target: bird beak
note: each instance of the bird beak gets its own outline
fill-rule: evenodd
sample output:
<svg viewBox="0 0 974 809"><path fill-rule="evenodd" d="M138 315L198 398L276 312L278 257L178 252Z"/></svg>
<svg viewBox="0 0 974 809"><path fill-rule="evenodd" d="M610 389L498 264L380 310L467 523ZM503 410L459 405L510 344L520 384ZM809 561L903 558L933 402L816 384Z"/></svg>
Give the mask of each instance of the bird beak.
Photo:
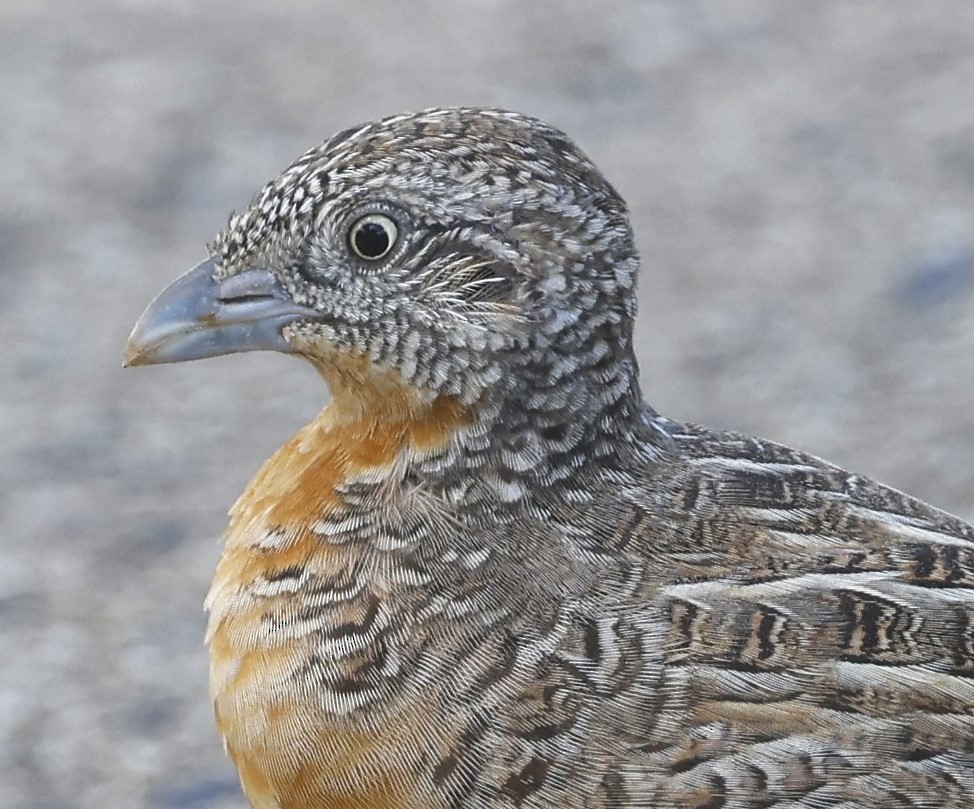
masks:
<svg viewBox="0 0 974 809"><path fill-rule="evenodd" d="M159 294L142 314L129 337L122 366L172 363L246 351L269 350L290 353L295 351L281 333L284 326L297 320L319 317L315 310L295 303L272 273L261 269L250 270L219 280L213 277L217 259L211 257L179 278Z"/></svg>

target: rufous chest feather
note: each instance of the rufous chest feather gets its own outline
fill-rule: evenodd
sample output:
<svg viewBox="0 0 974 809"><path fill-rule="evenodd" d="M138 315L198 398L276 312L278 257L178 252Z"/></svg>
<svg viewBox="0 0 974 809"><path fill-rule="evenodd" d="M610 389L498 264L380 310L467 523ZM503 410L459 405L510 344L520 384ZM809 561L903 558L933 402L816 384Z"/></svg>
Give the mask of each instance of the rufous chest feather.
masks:
<svg viewBox="0 0 974 809"><path fill-rule="evenodd" d="M451 400L438 400L417 412L407 411L398 417L349 417L333 405L280 449L261 469L233 508L226 543L208 596L211 694L214 700L218 728L237 767L245 791L254 807L369 807L418 805L409 792L409 758L439 746L428 730L431 704L395 704L370 684L393 674L383 630L397 606L381 576L378 551L370 547L367 536L346 543L328 534L328 522L344 510L343 491L347 482L364 476L394 488L405 458L422 455L445 445L466 420L464 409Z"/></svg>

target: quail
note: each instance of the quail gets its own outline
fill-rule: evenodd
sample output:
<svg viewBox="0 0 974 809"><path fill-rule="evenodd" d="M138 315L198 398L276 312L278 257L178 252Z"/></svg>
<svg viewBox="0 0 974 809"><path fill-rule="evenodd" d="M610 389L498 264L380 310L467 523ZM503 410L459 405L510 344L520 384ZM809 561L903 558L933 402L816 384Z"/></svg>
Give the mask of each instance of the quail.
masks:
<svg viewBox="0 0 974 809"><path fill-rule="evenodd" d="M264 464L235 505L209 596L210 687L219 731L254 809L475 809L553 807L624 809L966 809L974 808L974 527L916 499L782 444L668 420L642 400L632 339L638 259L625 203L585 155L561 131L530 117L500 110L459 108L399 115L345 130L297 159L218 235L208 259L169 286L146 309L129 339L126 364L170 363L258 349L295 354L311 363L330 388L330 404Z"/></svg>

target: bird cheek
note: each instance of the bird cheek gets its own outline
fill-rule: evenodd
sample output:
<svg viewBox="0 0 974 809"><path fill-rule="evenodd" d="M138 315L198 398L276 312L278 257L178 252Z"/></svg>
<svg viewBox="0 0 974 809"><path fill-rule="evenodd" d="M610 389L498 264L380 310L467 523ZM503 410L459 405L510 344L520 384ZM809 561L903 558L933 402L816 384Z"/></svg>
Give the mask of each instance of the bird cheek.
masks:
<svg viewBox="0 0 974 809"><path fill-rule="evenodd" d="M295 352L315 364L319 362L327 362L331 356L341 349L341 341L336 331L330 324L318 323L314 324L306 323L296 323L285 327L282 331L282 335Z"/></svg>

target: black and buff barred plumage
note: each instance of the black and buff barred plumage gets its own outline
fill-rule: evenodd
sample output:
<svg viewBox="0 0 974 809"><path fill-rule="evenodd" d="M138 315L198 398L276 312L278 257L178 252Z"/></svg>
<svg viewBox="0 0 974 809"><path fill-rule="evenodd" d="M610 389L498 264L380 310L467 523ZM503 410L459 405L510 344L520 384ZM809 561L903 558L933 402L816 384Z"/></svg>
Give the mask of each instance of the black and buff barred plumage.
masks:
<svg viewBox="0 0 974 809"><path fill-rule="evenodd" d="M666 420L642 401L632 343L637 257L624 202L564 134L534 119L496 110L444 109L394 117L343 132L296 161L218 238L211 258L170 287L146 312L130 340L131 364L169 362L260 348L296 353L309 360L330 384L333 403L266 464L237 503L210 596L211 683L218 723L251 804L259 809L573 807L624 809L969 809L974 806L974 528L904 494L782 445Z"/></svg>

